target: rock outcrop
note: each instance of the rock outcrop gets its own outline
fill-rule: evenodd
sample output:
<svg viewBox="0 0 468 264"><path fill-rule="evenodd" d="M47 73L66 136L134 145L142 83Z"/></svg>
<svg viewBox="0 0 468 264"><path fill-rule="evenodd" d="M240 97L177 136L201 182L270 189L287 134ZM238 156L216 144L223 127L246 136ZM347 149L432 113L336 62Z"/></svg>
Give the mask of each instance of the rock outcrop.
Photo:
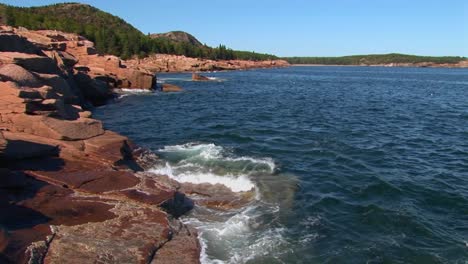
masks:
<svg viewBox="0 0 468 264"><path fill-rule="evenodd" d="M184 90L180 87L172 84L165 83L161 85L161 91L164 92L180 92Z"/></svg>
<svg viewBox="0 0 468 264"><path fill-rule="evenodd" d="M186 32L180 31L171 31L171 32L155 34L150 34L150 37L154 39L156 38L160 38L169 40L181 43L185 43L199 47L203 47L203 44L197 39L192 35Z"/></svg>
<svg viewBox="0 0 468 264"><path fill-rule="evenodd" d="M95 105L103 105L105 101L113 96L112 88L139 89L156 89L156 78L153 73L145 69L124 64L119 58L114 56L97 54L93 43L78 35L51 30L43 30L31 31L23 28L19 29L5 26L0 26L0 40L5 41L0 44L0 64L14 64L32 72L33 76L11 76L11 72L18 74L25 74L15 69L4 68L0 75L5 80L17 81L21 77L24 82L19 84L36 87L35 77L42 79L46 78L55 83L59 81L73 83L75 87L69 87L76 93L81 92L80 96ZM48 83L49 86L54 86Z"/></svg>
<svg viewBox="0 0 468 264"><path fill-rule="evenodd" d="M284 60L251 61L241 60L227 60L229 61L221 60L217 61L213 60L187 57L183 56L162 54L155 54L143 59L139 59L127 60L124 64L153 72L195 72L211 71L234 70L239 70L259 68L266 68L285 67L290 66L288 62Z"/></svg>
<svg viewBox="0 0 468 264"><path fill-rule="evenodd" d="M154 157L150 155L144 159L148 152L136 148L128 138L105 129L100 121L92 118L92 113L84 109L89 105L88 101L102 102L111 95L111 87L125 87L152 88L155 80L152 74L122 65L119 58L94 54L91 43L75 35L52 31L32 31L3 28L0 38L14 46L0 44L0 263L199 263L200 248L196 231L178 221L177 217L191 209L194 203L174 186L154 175L139 173Z"/></svg>

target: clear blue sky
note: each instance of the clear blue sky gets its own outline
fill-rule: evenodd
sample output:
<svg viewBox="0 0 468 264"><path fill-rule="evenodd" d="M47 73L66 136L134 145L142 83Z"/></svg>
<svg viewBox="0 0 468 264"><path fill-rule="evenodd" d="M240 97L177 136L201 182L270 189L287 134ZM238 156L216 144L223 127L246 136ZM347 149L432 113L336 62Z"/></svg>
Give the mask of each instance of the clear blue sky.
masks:
<svg viewBox="0 0 468 264"><path fill-rule="evenodd" d="M234 49L271 53L281 56L335 56L357 54L384 53L395 52L422 55L449 55L468 56L468 0L257 0L234 0L230 1L214 0L141 0L137 1L109 0L77 0L81 2L90 4L124 19L145 33L165 32L175 30L187 31L195 36L202 42L212 46L223 44ZM60 2L51 0L0 0L1 2L13 5L34 6Z"/></svg>

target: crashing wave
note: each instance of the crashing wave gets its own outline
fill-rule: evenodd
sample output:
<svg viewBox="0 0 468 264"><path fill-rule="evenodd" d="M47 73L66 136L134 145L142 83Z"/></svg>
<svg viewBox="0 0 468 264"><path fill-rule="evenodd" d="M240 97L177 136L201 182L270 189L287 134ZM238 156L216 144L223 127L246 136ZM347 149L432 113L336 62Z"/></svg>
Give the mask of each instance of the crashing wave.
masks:
<svg viewBox="0 0 468 264"><path fill-rule="evenodd" d="M156 165L148 171L153 173L166 175L180 182L199 184L204 183L224 185L234 192L243 192L255 190L256 199L245 207L224 211L201 206L195 208L189 216L185 216L182 220L187 224L193 225L198 229L201 248L201 263L244 263L267 256L275 258L284 249L290 246L285 239L285 229L277 224L277 219L281 208L292 203L295 184L286 181L291 178L275 173L276 169L275 162L270 158L263 158L244 156L237 156L229 149L213 144L189 143L181 145L167 146L158 150L158 153L165 161Z"/></svg>
<svg viewBox="0 0 468 264"><path fill-rule="evenodd" d="M229 188L234 192L249 191L255 188L255 185L249 177L252 174L262 172L273 173L275 169L275 165L272 159L267 158L235 157L224 148L213 144L203 144L190 143L182 145L168 146L158 150L168 162L163 165L155 166L150 172L167 175L172 178L180 182L186 182L198 184L203 183L218 184L222 184Z"/></svg>

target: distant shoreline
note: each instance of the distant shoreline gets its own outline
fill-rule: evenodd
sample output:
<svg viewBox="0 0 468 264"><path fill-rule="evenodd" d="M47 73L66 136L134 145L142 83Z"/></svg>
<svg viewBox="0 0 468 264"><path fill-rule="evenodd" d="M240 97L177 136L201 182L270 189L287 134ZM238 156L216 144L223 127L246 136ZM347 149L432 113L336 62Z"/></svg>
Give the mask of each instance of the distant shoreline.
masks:
<svg viewBox="0 0 468 264"><path fill-rule="evenodd" d="M468 68L468 65L452 64L438 64L424 65L410 64L412 65L406 64L393 64L395 65L387 64L363 65L349 65L329 64L290 64L290 66L301 67L322 67L326 66L335 67L384 67L388 68L397 67L411 68L409 67L420 68L458 68L462 69L464 68Z"/></svg>

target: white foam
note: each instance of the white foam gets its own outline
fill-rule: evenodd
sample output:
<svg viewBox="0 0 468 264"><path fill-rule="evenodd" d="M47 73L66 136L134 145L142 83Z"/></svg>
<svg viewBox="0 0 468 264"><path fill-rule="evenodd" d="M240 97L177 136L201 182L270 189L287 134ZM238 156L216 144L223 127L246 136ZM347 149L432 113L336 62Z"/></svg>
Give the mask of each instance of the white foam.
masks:
<svg viewBox="0 0 468 264"><path fill-rule="evenodd" d="M256 187L249 177L253 176L257 172L264 172L273 173L275 169L275 164L273 160L269 158L235 157L224 148L211 143L209 144L187 143L188 144L166 146L158 151L164 154L170 159L174 158L178 161L171 163L167 162L165 165L156 167L149 171L155 173L164 174L180 182L222 184L236 192L245 191L256 190Z"/></svg>
<svg viewBox="0 0 468 264"><path fill-rule="evenodd" d="M117 92L127 93L132 94L149 93L153 93L153 91L152 90L144 89L132 89L122 88L120 89L113 89Z"/></svg>
<svg viewBox="0 0 468 264"><path fill-rule="evenodd" d="M198 155L207 159L215 159L221 157L221 153L223 150L223 148L214 144L203 144L187 143L182 145L166 146L162 149L158 150L161 152L180 152L193 155Z"/></svg>
<svg viewBox="0 0 468 264"><path fill-rule="evenodd" d="M190 224L198 229L199 239L201 247L200 261L204 264L239 263L245 263L266 255L271 256L277 255L280 248L285 248L289 246L283 236L284 229L276 227L269 227L272 216L278 213L280 207L276 204L268 204L262 201L258 188L251 179L275 171L275 164L272 159L243 156L236 156L228 149L212 144L187 143L180 145L166 146L158 151L168 161L160 164L149 171L158 174L164 174L180 182L222 184L236 192L255 190L256 200L248 206L234 211L213 211L207 208L195 209L191 216L183 219L186 224Z"/></svg>
<svg viewBox="0 0 468 264"><path fill-rule="evenodd" d="M221 228L216 230L218 234L218 236L236 236L244 234L250 231L251 230L250 225L250 221L251 217L247 215L244 210L244 212L237 214L232 217L227 221L222 224Z"/></svg>
<svg viewBox="0 0 468 264"><path fill-rule="evenodd" d="M247 176L243 175L238 176L230 175L225 175L221 176L213 173L207 172L176 172L170 164L166 163L164 167L158 167L148 170L153 173L166 175L177 181L182 182L194 183L195 184L207 183L215 185L216 184L220 184L224 185L230 189L235 192L249 191L255 189L255 185L250 180Z"/></svg>
<svg viewBox="0 0 468 264"><path fill-rule="evenodd" d="M222 146L217 146L214 144L200 144L189 143L181 145L167 146L159 150L160 152L173 153L182 153L188 156L187 158L201 158L207 160L216 160L235 162L243 162L247 161L253 164L265 165L269 168L269 172L273 173L276 167L274 161L270 158L255 158L242 156L240 157L226 157L222 155L226 151Z"/></svg>

